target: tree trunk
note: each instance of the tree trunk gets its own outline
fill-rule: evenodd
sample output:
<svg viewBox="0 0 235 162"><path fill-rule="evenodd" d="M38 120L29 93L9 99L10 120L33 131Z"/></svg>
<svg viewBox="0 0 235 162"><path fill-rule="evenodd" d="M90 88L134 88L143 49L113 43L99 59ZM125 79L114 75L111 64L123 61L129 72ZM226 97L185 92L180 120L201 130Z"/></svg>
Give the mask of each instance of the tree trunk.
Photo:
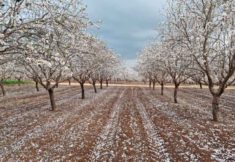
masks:
<svg viewBox="0 0 235 162"><path fill-rule="evenodd" d="M200 89L202 89L202 83L200 82L199 81Z"/></svg>
<svg viewBox="0 0 235 162"><path fill-rule="evenodd" d="M219 105L219 98L221 97L214 95L212 101L212 109L213 121L217 122L218 120Z"/></svg>
<svg viewBox="0 0 235 162"><path fill-rule="evenodd" d="M109 85L108 80L106 80L106 87L110 86Z"/></svg>
<svg viewBox="0 0 235 162"><path fill-rule="evenodd" d="M153 82L149 81L149 88L151 88L152 83Z"/></svg>
<svg viewBox="0 0 235 162"><path fill-rule="evenodd" d="M97 93L96 82L93 81L92 86L93 84L94 92Z"/></svg>
<svg viewBox="0 0 235 162"><path fill-rule="evenodd" d="M5 97L6 93L3 83L0 83L0 86L2 91L3 97L4 95Z"/></svg>
<svg viewBox="0 0 235 162"><path fill-rule="evenodd" d="M153 90L155 90L155 86L156 82L154 80L153 82Z"/></svg>
<svg viewBox="0 0 235 162"><path fill-rule="evenodd" d="M164 85L165 84L161 83L161 95L165 94L164 93Z"/></svg>
<svg viewBox="0 0 235 162"><path fill-rule="evenodd" d="M35 87L37 92L39 92L39 88L38 83L39 82L35 81Z"/></svg>
<svg viewBox="0 0 235 162"><path fill-rule="evenodd" d="M100 89L103 89L103 85L101 84L103 84L103 80L100 80Z"/></svg>
<svg viewBox="0 0 235 162"><path fill-rule="evenodd" d="M54 90L52 89L50 89L48 90L51 104L51 111L54 111L56 108L56 106L54 98Z"/></svg>
<svg viewBox="0 0 235 162"><path fill-rule="evenodd" d="M72 80L68 79L69 85L71 85L71 81Z"/></svg>
<svg viewBox="0 0 235 162"><path fill-rule="evenodd" d="M21 79L17 79L18 81L18 86L22 85L21 84Z"/></svg>
<svg viewBox="0 0 235 162"><path fill-rule="evenodd" d="M84 83L80 83L80 85L82 92L82 99L85 99L85 92L84 87Z"/></svg>
<svg viewBox="0 0 235 162"><path fill-rule="evenodd" d="M178 89L178 85L175 85L174 94L174 103L178 103L177 98Z"/></svg>

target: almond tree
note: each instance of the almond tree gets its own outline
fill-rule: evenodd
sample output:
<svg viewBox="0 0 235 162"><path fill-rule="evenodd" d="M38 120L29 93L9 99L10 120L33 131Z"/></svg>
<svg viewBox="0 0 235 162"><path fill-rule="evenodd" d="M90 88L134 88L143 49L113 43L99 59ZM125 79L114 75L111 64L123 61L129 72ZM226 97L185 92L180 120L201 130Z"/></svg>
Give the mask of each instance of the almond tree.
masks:
<svg viewBox="0 0 235 162"><path fill-rule="evenodd" d="M191 57L187 56L187 53L188 51L181 47L176 45L172 46L174 45L167 46L169 45L168 42L165 48L164 52L165 56L164 60L165 67L168 74L171 78L171 79L174 84L174 102L178 104L177 95L180 84L184 83L189 77L189 75L191 72L190 70L193 62Z"/></svg>
<svg viewBox="0 0 235 162"><path fill-rule="evenodd" d="M84 85L86 81L88 81L89 78L94 68L93 60L96 54L93 52L93 48L92 48L95 41L95 39L91 36L87 34L83 34L75 33L74 36L74 40L72 44L72 52L71 50L72 56L69 61L70 67L72 74L73 79L79 83L82 91L81 96L82 99L85 99L85 90ZM74 30L75 29L76 31L76 28L72 29Z"/></svg>
<svg viewBox="0 0 235 162"><path fill-rule="evenodd" d="M153 54L147 49L149 48L145 48L141 53L138 58L138 71L139 75L143 77L148 79L149 83L149 87L150 89L152 84L153 78L153 72L152 65L153 67L155 63L154 62L150 56Z"/></svg>
<svg viewBox="0 0 235 162"><path fill-rule="evenodd" d="M24 49L18 59L20 63L24 65L29 75L33 78L35 77L40 84L44 88L48 91L50 99L51 105L51 110L55 110L56 107L54 97L54 88L58 86L59 83L63 81L72 76L69 67L69 60L71 56L71 48L70 41L73 37L73 33L70 32L72 28L75 23L78 27L80 24L80 28L76 28L78 34L86 25L86 20L84 17L84 8L81 6L79 1L75 1L73 0L64 2L59 0L53 1L47 1L37 1L31 6L36 5L38 10L33 10L35 11L28 16L46 15L44 21L32 25L28 33L33 33L28 37L20 40L21 45ZM28 42L26 46L24 42Z"/></svg>
<svg viewBox="0 0 235 162"><path fill-rule="evenodd" d="M104 88L103 87L103 81L106 81L106 85L107 87L109 82L112 78L112 76L114 76L118 70L118 68L120 65L120 60L118 56L111 50L106 48L104 48L102 53L99 58L99 63L100 61L101 65L99 68L98 72L100 85L100 89Z"/></svg>
<svg viewBox="0 0 235 162"><path fill-rule="evenodd" d="M99 72L101 69L103 65L103 61L104 53L103 55L104 50L106 47L105 43L97 39L96 39L93 44L92 49L94 54L92 59L91 62L92 60L93 69L92 69L89 77L91 81L91 83L94 89L94 92L97 93L97 91L96 84L99 79Z"/></svg>
<svg viewBox="0 0 235 162"><path fill-rule="evenodd" d="M7 95L6 94L6 92L4 86L4 81L8 79L11 79L12 75L13 77L14 71L14 63L9 62L7 63L1 64L0 67L0 85L3 96Z"/></svg>
<svg viewBox="0 0 235 162"><path fill-rule="evenodd" d="M89 54L78 54L80 55L73 56L71 63L70 61L70 66L72 73L72 75L73 79L79 83L81 88L82 94L81 98L84 99L85 99L85 92L84 85L86 81L88 81L90 73L91 68L90 63L90 57L93 57Z"/></svg>
<svg viewBox="0 0 235 162"><path fill-rule="evenodd" d="M43 2L28 0L1 0L0 3L0 55L4 55L5 56L0 58L0 64L5 62L12 61L12 55L17 55L19 54L19 50L23 49L19 46L21 45L20 40L21 39L28 37L31 33L28 32L30 28L31 28L33 24L37 24L44 21L47 14L46 12L42 14L33 15L32 13L39 8L38 7L38 6L34 4L38 4ZM30 14L31 16L28 15Z"/></svg>
<svg viewBox="0 0 235 162"><path fill-rule="evenodd" d="M201 71L198 69L194 69L190 75L190 77L192 81L200 86L200 89L204 88L201 86L206 83L205 80L205 74Z"/></svg>
<svg viewBox="0 0 235 162"><path fill-rule="evenodd" d="M158 70L157 72L158 67L156 66L158 66L156 62L156 52L153 44L148 47L144 49L142 54L143 54L140 58L140 60L142 56L142 60L143 62L141 63L145 65L143 66L142 64L142 67L147 75L149 80L149 86L150 88L152 84L153 85L153 89L154 91L157 80L157 76Z"/></svg>
<svg viewBox="0 0 235 162"><path fill-rule="evenodd" d="M158 43L154 43L153 49L155 54L155 64L157 65L156 68L156 72L155 77L157 82L160 84L161 88L161 95L165 94L164 93L164 86L166 83L168 78L168 74L166 66L167 64L165 62L165 56L166 51L164 51L164 45L160 42L156 42Z"/></svg>
<svg viewBox="0 0 235 162"><path fill-rule="evenodd" d="M188 50L188 55L192 55L197 66L205 75L209 90L213 98L212 101L212 113L214 121L218 121L219 101L227 86L231 85L234 81L235 61L235 50L234 46L235 38L235 5L234 0L228 0L224 1L216 0L205 0L201 1L189 0L177 0L171 2L168 8L169 13L167 18L168 26L172 27L178 36L171 39L181 44Z"/></svg>
<svg viewBox="0 0 235 162"><path fill-rule="evenodd" d="M84 86L85 82L91 79L95 92L97 92L96 86L96 82L98 79L101 83L102 86L102 81L105 80L107 81L112 75L117 63L117 60L114 54L108 49L107 48L104 43L94 37L91 36L87 34L80 36L80 44L76 43L75 42L73 51L74 51L73 55L70 60L70 68L72 72L73 78L75 80L80 84L82 92L82 99L86 98L85 97L85 91Z"/></svg>
<svg viewBox="0 0 235 162"><path fill-rule="evenodd" d="M24 77L34 82L35 84L35 88L38 93L40 91L39 86L40 82L39 84L39 80L38 76L37 71L33 71L28 64L28 61L24 60L21 60L17 62L18 63L14 65L15 67L16 70L17 68L17 73L21 73L22 75L22 73L26 76Z"/></svg>
<svg viewBox="0 0 235 162"><path fill-rule="evenodd" d="M163 95L164 87L165 82L166 84L167 78L167 73L165 65L165 51L162 51L162 45L159 43L161 42L153 42L149 47L145 48L139 57L139 68L138 70L141 76L149 78L150 82L152 82L153 84L153 89L155 89L155 86L156 82L160 84L161 86L161 95ZM151 83L150 84L151 87Z"/></svg>
<svg viewBox="0 0 235 162"><path fill-rule="evenodd" d="M149 47L145 49L143 54L139 56L139 64L143 71L148 74L150 75L151 74L150 78L153 82L153 88L157 80L161 85L161 94L163 94L164 84L166 82L167 76L168 74L174 84L175 88L174 89L174 102L177 103L177 95L180 84L184 82L189 78L190 68L192 65L192 58L186 55L187 51L183 48L174 42L170 41L171 40L167 38L172 36L173 32L166 30L165 37L162 43L155 43L153 44Z"/></svg>
<svg viewBox="0 0 235 162"><path fill-rule="evenodd" d="M18 87L19 85L20 87L22 80L26 78L25 71L25 69L21 66L17 66L16 63L13 65L15 69L13 74L12 78L16 79L18 83Z"/></svg>

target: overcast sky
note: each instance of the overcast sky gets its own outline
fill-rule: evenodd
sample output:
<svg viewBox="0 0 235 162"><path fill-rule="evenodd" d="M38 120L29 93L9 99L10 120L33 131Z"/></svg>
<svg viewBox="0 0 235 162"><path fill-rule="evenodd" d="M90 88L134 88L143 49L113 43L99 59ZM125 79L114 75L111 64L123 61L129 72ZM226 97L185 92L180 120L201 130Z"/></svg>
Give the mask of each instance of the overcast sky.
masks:
<svg viewBox="0 0 235 162"><path fill-rule="evenodd" d="M162 14L166 0L84 0L83 3L87 6L87 10L89 18L94 21L102 21L99 29L93 31L93 35L94 34L103 40L107 43L109 47L122 56L122 58L128 62L133 62L136 58L136 54L149 42L156 36L156 28L159 23L162 22L163 18Z"/></svg>

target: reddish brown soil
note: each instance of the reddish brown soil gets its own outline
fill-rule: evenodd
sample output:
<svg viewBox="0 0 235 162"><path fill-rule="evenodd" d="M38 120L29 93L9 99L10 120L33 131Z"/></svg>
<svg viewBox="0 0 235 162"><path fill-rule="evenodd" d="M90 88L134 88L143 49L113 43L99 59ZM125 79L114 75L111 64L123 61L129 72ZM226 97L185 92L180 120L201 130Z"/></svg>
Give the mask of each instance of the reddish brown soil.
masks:
<svg viewBox="0 0 235 162"><path fill-rule="evenodd" d="M206 90L184 88L179 90L179 104L174 104L172 99L173 89L166 88L164 96L160 96L158 88L154 91L147 88L121 87L110 87L103 90L99 90L98 94L94 94L90 86L86 88L86 100L80 99L80 89L76 86L60 86L55 92L57 108L54 112L49 111L49 103L47 91L36 92L33 86L23 86L19 87L15 86L8 88L8 96L0 98L0 161L116 161L191 161L235 161L235 90L230 90L221 98L220 122L216 123L211 121L211 98L209 92Z"/></svg>

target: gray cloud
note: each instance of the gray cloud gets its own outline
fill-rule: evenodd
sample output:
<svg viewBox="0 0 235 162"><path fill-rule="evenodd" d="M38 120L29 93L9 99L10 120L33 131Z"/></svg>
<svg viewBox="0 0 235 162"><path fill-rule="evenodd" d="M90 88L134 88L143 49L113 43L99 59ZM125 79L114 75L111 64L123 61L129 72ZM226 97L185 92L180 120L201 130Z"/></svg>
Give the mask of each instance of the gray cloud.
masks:
<svg viewBox="0 0 235 162"><path fill-rule="evenodd" d="M83 3L87 5L87 9L88 15L93 21L102 21L100 29L96 30L92 29L91 32L96 35L100 38L108 43L108 46L121 55L124 59L128 60L132 60L136 58L136 53L140 50L157 35L155 30L157 24L161 22L163 18L161 14L166 0L110 0L85 0Z"/></svg>

